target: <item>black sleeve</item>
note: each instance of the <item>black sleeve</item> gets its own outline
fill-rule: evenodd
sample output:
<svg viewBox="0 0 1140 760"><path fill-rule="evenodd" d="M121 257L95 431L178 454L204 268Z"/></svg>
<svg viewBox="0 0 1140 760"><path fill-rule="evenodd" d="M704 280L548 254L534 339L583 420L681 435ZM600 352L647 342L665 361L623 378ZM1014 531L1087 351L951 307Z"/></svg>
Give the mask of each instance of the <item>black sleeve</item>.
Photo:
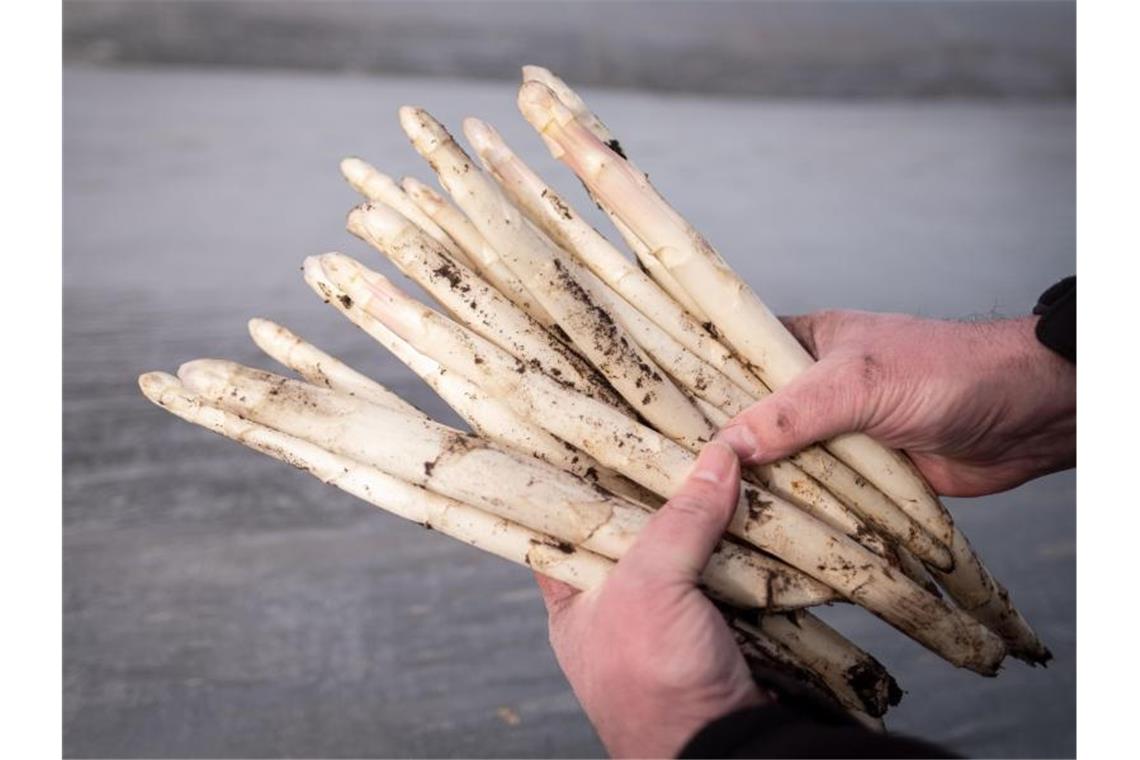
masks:
<svg viewBox="0 0 1140 760"><path fill-rule="evenodd" d="M1070 276L1052 286L1041 295L1032 313L1041 316L1036 327L1036 335L1040 342L1072 363L1076 363L1077 342L1076 327L1076 276Z"/></svg>
<svg viewBox="0 0 1140 760"><path fill-rule="evenodd" d="M864 726L816 689L776 669L752 664L753 676L763 690L774 696L774 703L731 713L707 725L687 743L679 755L683 758L942 758L956 757L942 748L906 737L873 731Z"/></svg>
<svg viewBox="0 0 1140 760"><path fill-rule="evenodd" d="M936 746L907 737L871 731L836 710L822 713L781 704L746 709L732 713L709 724L690 740L679 756L683 758L948 758L956 756Z"/></svg>

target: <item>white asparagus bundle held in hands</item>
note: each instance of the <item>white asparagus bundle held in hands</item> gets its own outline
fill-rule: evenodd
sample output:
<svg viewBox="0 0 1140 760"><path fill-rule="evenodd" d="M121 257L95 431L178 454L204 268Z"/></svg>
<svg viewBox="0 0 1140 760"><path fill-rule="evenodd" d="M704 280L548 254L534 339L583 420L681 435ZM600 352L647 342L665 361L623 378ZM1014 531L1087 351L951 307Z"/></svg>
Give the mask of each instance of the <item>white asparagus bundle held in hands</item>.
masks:
<svg viewBox="0 0 1140 760"><path fill-rule="evenodd" d="M597 587L657 507L681 486L701 446L724 422L813 365L810 357L698 234L657 194L644 173L629 163L613 135L566 84L545 69L527 67L519 104L555 154L571 166L635 252L642 269L627 260L517 157L488 125L471 118L463 126L488 172L475 165L442 126L419 108L401 108L400 123L456 204L410 177L398 183L358 158L342 162L344 177L371 202L351 212L347 225L435 298L450 317L428 308L353 260L332 253L305 261L305 279L319 295L418 374L477 432L476 436L440 425L379 384L273 322L252 319L249 331L260 348L308 381L303 383L216 359L183 364L180 380L158 372L139 378L144 394L171 412L303 469L379 506L581 588ZM745 470L739 505L701 580L733 626L746 656L763 655L795 677L817 685L870 726L898 697L898 689L880 663L802 608L843 599L861 605L955 665L992 676L1007 650L1032 662L1049 656L906 458L859 436L843 436L769 465ZM958 606L944 601L914 553L924 561Z"/></svg>
<svg viewBox="0 0 1140 760"><path fill-rule="evenodd" d="M407 296L378 274L371 273L347 257L330 254L307 262L306 266L320 266L333 285L413 346L451 369L472 379L559 438L591 454L602 463L666 498L678 489L696 456L665 436L609 407L563 386L540 373L528 372L525 365L475 334ZM775 556L875 613L952 663L986 674L993 674L1005 653L1001 642L983 626L892 569L891 564L834 529L770 493L746 484L742 489L741 502L728 531Z"/></svg>
<svg viewBox="0 0 1140 760"><path fill-rule="evenodd" d="M551 91L536 81L523 84L519 97L520 108L557 157L572 168L583 182L650 242L654 254L700 302L708 304L719 331L772 387L779 387L814 363L810 356L743 281L724 262L709 244L656 193L643 174L597 139L587 120L576 114L586 110L577 96L578 112L566 107ZM953 599L1003 636L1015 655L1032 663L1044 662L1051 656L952 523L947 512L905 455L885 449L864 435L848 434L828 441L828 448L871 481L966 566L949 568L924 556Z"/></svg>

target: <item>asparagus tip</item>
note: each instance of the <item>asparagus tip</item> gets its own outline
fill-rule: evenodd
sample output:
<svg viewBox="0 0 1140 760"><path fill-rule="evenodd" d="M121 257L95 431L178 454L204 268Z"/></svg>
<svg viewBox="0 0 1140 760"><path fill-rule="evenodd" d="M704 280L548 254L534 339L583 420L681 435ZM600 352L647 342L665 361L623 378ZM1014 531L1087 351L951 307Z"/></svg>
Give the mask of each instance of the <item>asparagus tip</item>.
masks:
<svg viewBox="0 0 1140 760"><path fill-rule="evenodd" d="M247 324L249 334L256 344L260 345L262 339L284 331L283 327L270 320L258 317L254 317L249 320Z"/></svg>
<svg viewBox="0 0 1140 760"><path fill-rule="evenodd" d="M465 135L479 155L485 158L491 154L499 151L503 145L501 137L495 129L488 124L474 117L467 117L463 123L463 130Z"/></svg>
<svg viewBox="0 0 1140 760"><path fill-rule="evenodd" d="M342 159L339 164L339 167L343 177L352 184L356 184L364 180L368 174L369 164L356 156L349 156Z"/></svg>
<svg viewBox="0 0 1140 760"><path fill-rule="evenodd" d="M163 406L162 397L163 393L166 389L179 384L178 379L168 373L160 371L150 371L139 376L138 383L141 391L150 401Z"/></svg>
<svg viewBox="0 0 1140 760"><path fill-rule="evenodd" d="M548 69L544 67L536 65L524 65L522 68L522 78L524 82L531 81L542 81L547 80L553 76L552 72Z"/></svg>
<svg viewBox="0 0 1140 760"><path fill-rule="evenodd" d="M441 145L451 140L451 136L443 125L422 108L413 106L402 106L399 110L400 125L416 147L417 151L424 155L429 154Z"/></svg>
<svg viewBox="0 0 1140 760"><path fill-rule="evenodd" d="M381 240L397 234L412 223L398 211L383 202L372 201L360 205L352 209L348 215L347 222L348 230L362 238L368 236Z"/></svg>

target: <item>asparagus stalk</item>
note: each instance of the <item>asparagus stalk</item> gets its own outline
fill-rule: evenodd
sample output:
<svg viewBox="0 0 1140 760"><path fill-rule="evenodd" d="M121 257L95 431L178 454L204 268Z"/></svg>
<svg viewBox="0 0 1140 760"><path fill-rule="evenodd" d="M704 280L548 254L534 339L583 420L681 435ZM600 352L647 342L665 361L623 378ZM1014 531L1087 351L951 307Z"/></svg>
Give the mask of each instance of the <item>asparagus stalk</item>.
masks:
<svg viewBox="0 0 1140 760"><path fill-rule="evenodd" d="M573 170L601 198L613 208L708 314L720 333L772 389L782 387L815 361L746 284L735 274L704 239L644 181L642 175L588 131L547 87L530 81L520 89L519 106L557 156ZM885 448L862 434L847 434L826 443L829 450L866 477L944 545L949 546L953 533L953 519L904 455Z"/></svg>
<svg viewBox="0 0 1140 760"><path fill-rule="evenodd" d="M623 402L598 376L595 370L576 353L463 264L451 258L446 251L414 224L397 212L381 203L373 202L355 209L348 215L347 226L350 231L382 252L404 273L427 291L452 314L469 328L514 355L536 364L541 370L583 392L619 406Z"/></svg>
<svg viewBox="0 0 1140 760"><path fill-rule="evenodd" d="M635 256L641 269L649 276L679 304L699 321L711 325L706 314L674 277L653 255L649 247L624 221L605 200L601 198L587 185L587 191L598 206L610 219ZM599 140L624 157L624 152L618 140L600 119L590 111L582 99L562 80L545 68L534 66L523 66L523 80L540 82L551 89ZM638 170L643 182L648 183L647 174Z"/></svg>
<svg viewBox="0 0 1140 760"><path fill-rule="evenodd" d="M479 273L508 299L538 322L549 329L556 326L555 320L529 292L465 215L442 196L413 177L406 177L401 180L401 186L411 199L461 246L469 259L476 264L473 269Z"/></svg>
<svg viewBox="0 0 1140 760"><path fill-rule="evenodd" d="M480 384L556 436L594 455L599 461L666 498L678 488L696 457L676 442L613 409L558 385L539 373L532 373L492 344L406 296L384 279L338 282L336 273L326 272L339 287L351 288L353 300L407 341L451 369L473 378L483 376ZM746 484L728 531L835 589L846 598L860 604L953 663L986 674L993 674L1005 653L1001 641L973 619L921 588L902 574L893 572L889 563L846 536L767 491Z"/></svg>
<svg viewBox="0 0 1140 760"><path fill-rule="evenodd" d="M466 251L456 241L413 201L393 179L361 159L354 157L347 157L341 161L340 168L343 176L355 190L369 200L385 204L397 211L421 229L445 249L451 258L462 263L471 268L477 268L477 264L468 257Z"/></svg>
<svg viewBox="0 0 1140 760"><path fill-rule="evenodd" d="M728 615L729 624L738 646L756 682L762 687L779 687L783 684L772 683L774 672L785 676L798 683L812 686L819 693L847 710L848 714L862 724L877 732L882 732L885 728L882 718L874 717L860 709L846 705L841 685L837 687L830 683L821 675L808 667L808 658L786 648L753 626L734 620Z"/></svg>
<svg viewBox="0 0 1140 760"><path fill-rule="evenodd" d="M959 529L955 528L952 549L955 561L953 570L948 573L931 570L935 577L948 594L962 609L997 633L1003 639L1012 655L1032 665L1046 665L1053 656L1025 619L1013 605L1008 592L992 575L981 561Z"/></svg>
<svg viewBox="0 0 1140 760"><path fill-rule="evenodd" d="M825 685L827 691L844 707L878 717L901 700L902 691L880 662L845 638L838 632L813 615L794 612L785 614L764 614L754 621L736 617L732 622L734 627L759 638L767 653L778 658L791 654L790 662L815 674Z"/></svg>
<svg viewBox="0 0 1140 760"><path fill-rule="evenodd" d="M613 561L579 547L570 547L562 541L412 484L350 458L329 451L306 441L209 405L203 398L186 390L176 377L153 371L139 377L140 387L147 398L175 415L305 471L317 478L404 519L412 521L581 589L594 588L602 583L613 565Z"/></svg>
<svg viewBox="0 0 1140 760"><path fill-rule="evenodd" d="M576 277L568 260L503 197L497 186L479 171L442 125L420 108L405 107L400 109L401 124L418 152L431 164L444 187L544 308L552 314L580 352L592 362L637 412L673 437L701 441L712 436L711 426L673 383L656 368L651 358L642 350L610 313L610 308L588 277Z"/></svg>

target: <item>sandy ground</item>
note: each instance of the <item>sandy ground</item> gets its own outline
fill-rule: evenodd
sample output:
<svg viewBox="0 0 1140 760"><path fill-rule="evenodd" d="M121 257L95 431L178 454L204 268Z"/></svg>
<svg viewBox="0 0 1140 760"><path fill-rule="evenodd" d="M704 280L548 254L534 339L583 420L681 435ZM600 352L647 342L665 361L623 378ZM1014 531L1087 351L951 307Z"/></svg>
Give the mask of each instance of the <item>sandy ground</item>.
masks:
<svg viewBox="0 0 1140 760"><path fill-rule="evenodd" d="M453 125L467 113L484 117L572 199L583 197L514 111L512 87L428 80L216 72L70 70L65 73L64 738L68 756L590 756L602 751L547 650L542 606L527 572L380 513L301 474L171 418L140 398L136 374L210 354L270 367L244 336L246 318L276 318L446 420L455 420L422 384L312 296L296 271L304 254L339 248L374 264L380 259L342 230L353 196L337 177L336 161L357 152L394 174L426 174L393 120L398 104L419 102ZM598 92L590 97L641 165L781 313L847 306L957 317L1023 313L1046 285L1074 269L1074 113L1070 105L954 102L920 104L736 101ZM1063 473L993 498L950 502L956 517L1058 657L1046 671L1013 663L995 680L956 671L858 610L828 609L826 616L886 662L909 693L889 724L977 756L1071 756L1075 751L1075 477Z"/></svg>

